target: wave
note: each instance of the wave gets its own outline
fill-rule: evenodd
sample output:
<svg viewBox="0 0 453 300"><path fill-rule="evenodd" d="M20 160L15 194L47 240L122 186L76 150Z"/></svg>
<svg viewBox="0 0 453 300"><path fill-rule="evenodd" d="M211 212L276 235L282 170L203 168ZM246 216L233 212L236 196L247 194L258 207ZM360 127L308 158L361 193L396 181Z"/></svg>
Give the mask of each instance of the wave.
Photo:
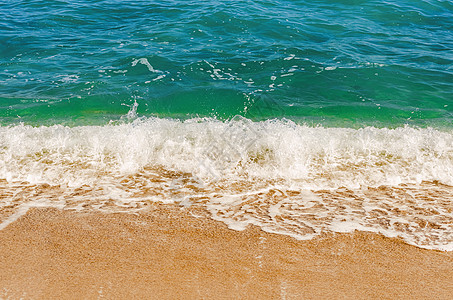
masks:
<svg viewBox="0 0 453 300"><path fill-rule="evenodd" d="M420 183L424 181L435 181L453 186L453 131L404 127L394 129L369 127L360 129L311 127L284 120L272 120L261 122L253 122L240 116L228 121L220 121L208 118L182 121L175 119L144 118L128 123L99 126L66 127L62 125L34 127L24 125L0 127L0 177L8 181L27 181L33 183L64 184L71 186L90 184L109 177L136 173L150 167L162 167L169 170L194 174L202 178L223 178L248 177L258 179L280 179L290 181L302 188L325 189L342 187L355 188L362 186L397 185L403 183Z"/></svg>
<svg viewBox="0 0 453 300"><path fill-rule="evenodd" d="M242 117L236 117L228 121L204 118L186 120L151 118L140 118L128 123L113 123L103 126L68 127L60 125L35 127L24 125L0 127L0 185L2 196L0 211L5 224L11 223L10 217L33 206L57 206L69 209L92 209L133 211L146 208L150 201L177 203L184 207L196 206L204 208L212 218L226 223L233 229L244 229L250 224L257 225L267 231L290 235L300 239L306 239L327 231L340 232L355 230L375 231L390 236L397 236L414 245L431 249L453 250L453 214L451 209L453 196L453 131L428 128L399 127L394 129L369 127L359 129L315 127L297 124L288 120L272 120L253 122Z"/></svg>

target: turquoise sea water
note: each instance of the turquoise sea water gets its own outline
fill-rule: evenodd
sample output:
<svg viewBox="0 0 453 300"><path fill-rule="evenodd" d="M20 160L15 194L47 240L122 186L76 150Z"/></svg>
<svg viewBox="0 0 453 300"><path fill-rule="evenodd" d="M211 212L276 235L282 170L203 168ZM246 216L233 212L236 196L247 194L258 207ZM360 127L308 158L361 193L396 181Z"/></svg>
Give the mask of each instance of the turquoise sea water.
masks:
<svg viewBox="0 0 453 300"><path fill-rule="evenodd" d="M359 127L368 125L393 127L408 124L420 126L451 126L453 115L453 7L452 1L422 0L382 1L342 1L0 1L0 122L4 125L20 122L31 124L104 124L127 113L129 105L138 101L138 115L185 118L198 116L225 119L240 115L253 119L288 118L296 121L333 126Z"/></svg>
<svg viewBox="0 0 453 300"><path fill-rule="evenodd" d="M33 207L57 207L71 210L140 211L155 201L178 204L184 209L195 208L239 231L252 224L267 231L305 239L327 232L369 231L400 238L413 245L430 249L453 250L453 2L436 0L366 1L355 0L275 1L0 1L0 231Z"/></svg>

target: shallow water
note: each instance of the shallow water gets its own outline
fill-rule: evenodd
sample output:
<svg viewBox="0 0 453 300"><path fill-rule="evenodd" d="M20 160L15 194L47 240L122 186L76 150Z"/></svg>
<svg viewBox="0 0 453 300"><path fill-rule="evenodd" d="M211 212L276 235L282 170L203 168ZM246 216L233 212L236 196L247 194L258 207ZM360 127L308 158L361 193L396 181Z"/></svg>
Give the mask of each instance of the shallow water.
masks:
<svg viewBox="0 0 453 300"><path fill-rule="evenodd" d="M353 127L371 125L382 127L409 124L420 126L451 126L453 107L451 92L453 88L453 4L449 1L400 1L393 3L382 1L324 1L168 1L164 3L152 1L26 1L4 2L0 9L0 104L0 119L3 124L22 122L34 124L104 124L127 113L129 105L137 101L139 115L186 118L207 116L227 119L239 114L252 119L286 118L323 125Z"/></svg>
<svg viewBox="0 0 453 300"><path fill-rule="evenodd" d="M244 229L249 224L254 224L268 231L290 235L300 239L311 238L323 232L344 232L359 230L379 232L389 236L399 236L412 244L432 249L452 250L453 216L453 134L448 131L403 127L394 129L369 127L360 129L311 127L288 121L275 120L255 122L242 118L227 122L210 119L192 119L184 121L169 119L152 118L135 120L131 123L100 126L65 127L60 125L49 127L34 127L22 125L1 128L0 140L1 209L5 226L32 206L54 206L66 209L134 212L145 209L153 201L201 207L213 218L224 222L234 229Z"/></svg>

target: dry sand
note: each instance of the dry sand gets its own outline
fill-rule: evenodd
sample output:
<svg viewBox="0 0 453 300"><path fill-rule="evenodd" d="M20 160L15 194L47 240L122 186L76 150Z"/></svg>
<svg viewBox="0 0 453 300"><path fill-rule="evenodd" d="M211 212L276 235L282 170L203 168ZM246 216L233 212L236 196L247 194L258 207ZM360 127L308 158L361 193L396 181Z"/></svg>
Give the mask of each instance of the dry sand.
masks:
<svg viewBox="0 0 453 300"><path fill-rule="evenodd" d="M228 229L225 225L204 217L194 218L191 211L172 205L155 204L149 211L138 214L89 212L91 213L63 211L55 209L35 208L0 232L0 298L66 299L144 299L287 299L338 298L400 298L453 299L453 253L419 249L401 241L367 233L326 235L311 241L298 241L289 237L266 233L255 227L239 232Z"/></svg>

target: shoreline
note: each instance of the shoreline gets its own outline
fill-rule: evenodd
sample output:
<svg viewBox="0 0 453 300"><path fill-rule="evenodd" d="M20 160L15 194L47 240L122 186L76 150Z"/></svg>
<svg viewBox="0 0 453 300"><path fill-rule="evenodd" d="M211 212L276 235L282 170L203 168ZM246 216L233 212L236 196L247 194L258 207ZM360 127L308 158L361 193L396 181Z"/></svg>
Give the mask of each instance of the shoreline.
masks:
<svg viewBox="0 0 453 300"><path fill-rule="evenodd" d="M453 253L422 249L407 244L400 240L372 233L330 234L306 241L299 241L287 236L268 233L252 226L243 231L232 231L224 224L205 217L195 217L192 210L173 205L155 203L149 210L137 214L89 212L74 212L52 208L32 208L24 215L0 231L0 298L62 298L66 299L79 298L91 299L112 298L182 298L186 299L213 298L297 299L304 298L427 298L448 299L453 293Z"/></svg>

